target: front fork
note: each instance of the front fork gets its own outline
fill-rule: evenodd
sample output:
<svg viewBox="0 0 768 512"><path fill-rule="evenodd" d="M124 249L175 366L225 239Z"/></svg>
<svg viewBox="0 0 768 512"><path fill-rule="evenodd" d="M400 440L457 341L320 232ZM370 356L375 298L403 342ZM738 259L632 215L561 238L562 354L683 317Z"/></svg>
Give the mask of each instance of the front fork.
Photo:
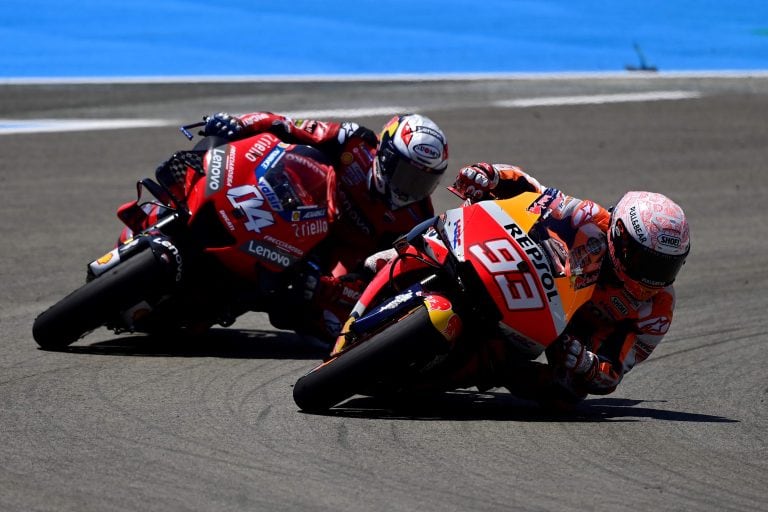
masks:
<svg viewBox="0 0 768 512"><path fill-rule="evenodd" d="M146 281L136 285L137 296L142 298L121 313L123 326L114 326L115 329L126 329L134 331L163 298L174 293L184 279L186 271L185 260L182 251L172 238L159 230L174 221L171 217L156 226L150 231L144 232L130 239L87 265L87 281L92 281L112 270L120 271L119 265L148 251L152 253L154 265L146 270L153 276Z"/></svg>
<svg viewBox="0 0 768 512"><path fill-rule="evenodd" d="M87 264L87 282L98 277L118 265L122 262L149 248L161 264L165 265L174 276L174 281L178 283L182 280L184 267L182 254L177 244L164 232L169 230L180 221L178 214L173 214L163 219L149 230L132 237L119 244L118 246L101 257Z"/></svg>

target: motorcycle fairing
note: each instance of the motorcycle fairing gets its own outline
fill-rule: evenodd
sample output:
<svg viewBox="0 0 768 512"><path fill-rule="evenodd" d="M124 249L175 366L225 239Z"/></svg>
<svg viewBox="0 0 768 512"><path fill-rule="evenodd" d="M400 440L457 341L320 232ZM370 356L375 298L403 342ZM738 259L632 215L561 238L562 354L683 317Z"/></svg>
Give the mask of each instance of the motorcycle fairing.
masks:
<svg viewBox="0 0 768 512"><path fill-rule="evenodd" d="M377 273L364 291L341 332L331 356L349 348L347 333L355 330L355 323L361 332L367 332L365 323L370 323L380 328L381 324L376 320L378 308L367 311L376 298L390 283L391 278L429 267L428 260L447 269L454 265L471 265L500 314L500 328L522 353L537 356L562 333L573 315L591 296L594 286L576 286L577 276L571 276L570 267L556 266L541 243L555 240L564 247L565 243L541 223L542 209L534 207L539 194L526 193L507 200L486 201L447 211L436 220L425 221L395 245L399 254L415 256L392 259ZM454 315L451 306L449 314L437 313L444 308L431 307L430 291L422 294L432 322L448 341L452 341L463 329L464 320ZM450 299L444 298L445 303L450 304Z"/></svg>
<svg viewBox="0 0 768 512"><path fill-rule="evenodd" d="M197 181L188 195L191 227L197 223L224 231L229 235L218 237L219 243L203 248L245 279L255 279L258 267L278 273L294 266L316 245L326 237L329 229L329 213L325 173L332 173L332 168L312 159L312 148L287 144L272 134L265 133L209 148L203 159L205 178ZM288 158L295 152L295 159Z"/></svg>
<svg viewBox="0 0 768 512"><path fill-rule="evenodd" d="M473 205L447 211L439 228L448 248L459 261L470 261L494 300L501 314L503 327L520 335L521 349L533 353L542 351L562 333L574 313L591 295L592 288L575 290L569 275L555 272L546 252L530 233L541 215L529 208L539 195L534 193L526 193L511 199L479 202Z"/></svg>

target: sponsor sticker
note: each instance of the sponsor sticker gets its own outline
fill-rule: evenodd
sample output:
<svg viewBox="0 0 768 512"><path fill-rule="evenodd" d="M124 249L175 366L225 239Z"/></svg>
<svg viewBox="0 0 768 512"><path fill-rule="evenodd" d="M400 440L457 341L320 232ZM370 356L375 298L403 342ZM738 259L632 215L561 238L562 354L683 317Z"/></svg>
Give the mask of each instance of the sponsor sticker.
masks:
<svg viewBox="0 0 768 512"><path fill-rule="evenodd" d="M310 220L300 222L296 222L292 224L294 231L294 235L298 238L310 237L314 236L323 235L328 232L328 221L323 217L322 219Z"/></svg>
<svg viewBox="0 0 768 512"><path fill-rule="evenodd" d="M416 154L428 159L434 159L440 157L440 151L435 147L429 144L417 144L412 148Z"/></svg>
<svg viewBox="0 0 768 512"><path fill-rule="evenodd" d="M274 191L269 183L266 180L262 179L259 182L259 188L262 193L272 209L277 212L284 210L281 202Z"/></svg>
<svg viewBox="0 0 768 512"><path fill-rule="evenodd" d="M276 247L263 244L254 240L250 240L241 248L246 252L265 262L277 265L283 268L287 268L291 266L294 260L292 257L284 253Z"/></svg>
<svg viewBox="0 0 768 512"><path fill-rule="evenodd" d="M655 335L663 335L668 331L671 324L671 320L668 317L662 316L649 319L638 323L638 326L642 332Z"/></svg>
<svg viewBox="0 0 768 512"><path fill-rule="evenodd" d="M354 158L352 154L348 152L343 152L340 158L340 160L341 164L345 166L350 165L354 160Z"/></svg>
<svg viewBox="0 0 768 512"><path fill-rule="evenodd" d="M354 187L366 181L367 177L365 172L357 162L352 162L343 169L341 179L346 186Z"/></svg>
<svg viewBox="0 0 768 512"><path fill-rule="evenodd" d="M636 206L632 206L629 210L629 215L631 224L636 235L640 242L644 243L648 240L646 235L645 230L640 221Z"/></svg>
<svg viewBox="0 0 768 512"><path fill-rule="evenodd" d="M208 164L207 169L206 192L206 196L209 196L221 190L222 182L222 176L224 172L226 159L226 147L215 147L207 153Z"/></svg>
<svg viewBox="0 0 768 512"><path fill-rule="evenodd" d="M627 307L618 297L614 296L612 296L610 300L614 307L618 310L621 315L625 316L629 314L629 311Z"/></svg>
<svg viewBox="0 0 768 512"><path fill-rule="evenodd" d="M260 233L261 230L274 224L274 219L271 213L262 209L264 198L260 190L255 185L243 185L241 186L232 188L227 191L227 197L234 208L238 209L244 214L247 220L243 226L248 230Z"/></svg>
<svg viewBox="0 0 768 512"><path fill-rule="evenodd" d="M679 248L681 244L681 240L679 236L669 234L665 233L661 233L658 237L658 244L666 246L675 249Z"/></svg>
<svg viewBox="0 0 768 512"><path fill-rule="evenodd" d="M322 218L325 218L327 214L327 208L323 207L317 208L302 208L297 211L299 215L298 220L310 220Z"/></svg>
<svg viewBox="0 0 768 512"><path fill-rule="evenodd" d="M574 213L572 219L572 224L574 227L578 227L590 222L592 222L595 216L598 212L598 208L596 204L589 200L584 200L579 204L577 209Z"/></svg>
<svg viewBox="0 0 768 512"><path fill-rule="evenodd" d="M256 171L257 179L259 179L265 175L267 171L273 167L281 160L285 153L285 148L278 145L270 151L259 165L257 166Z"/></svg>

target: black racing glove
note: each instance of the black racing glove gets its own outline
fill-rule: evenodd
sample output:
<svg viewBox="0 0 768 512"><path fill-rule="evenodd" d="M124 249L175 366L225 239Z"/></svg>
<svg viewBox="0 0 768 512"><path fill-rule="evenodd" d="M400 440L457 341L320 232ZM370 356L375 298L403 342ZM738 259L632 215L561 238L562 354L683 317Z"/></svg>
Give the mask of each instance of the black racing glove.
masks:
<svg viewBox="0 0 768 512"><path fill-rule="evenodd" d="M200 131L200 135L222 137L228 139L236 139L240 135L244 128L243 123L236 117L223 112L220 112L204 118L205 124L204 128Z"/></svg>

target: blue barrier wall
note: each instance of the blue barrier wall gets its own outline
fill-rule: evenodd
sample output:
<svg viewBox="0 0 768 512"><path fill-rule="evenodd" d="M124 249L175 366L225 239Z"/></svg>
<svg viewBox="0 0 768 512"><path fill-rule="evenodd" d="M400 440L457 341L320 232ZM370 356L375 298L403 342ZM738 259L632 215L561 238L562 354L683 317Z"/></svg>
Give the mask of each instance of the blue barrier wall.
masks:
<svg viewBox="0 0 768 512"><path fill-rule="evenodd" d="M437 0L342 1L292 0L229 0L225 2L167 0L116 2L97 0L4 0L0 12L0 77L91 77L213 75L294 75L501 72L614 71L643 63L635 45L641 49L646 65L665 71L713 70L768 70L768 0L671 1L667 0L485 0L481 1Z"/></svg>

